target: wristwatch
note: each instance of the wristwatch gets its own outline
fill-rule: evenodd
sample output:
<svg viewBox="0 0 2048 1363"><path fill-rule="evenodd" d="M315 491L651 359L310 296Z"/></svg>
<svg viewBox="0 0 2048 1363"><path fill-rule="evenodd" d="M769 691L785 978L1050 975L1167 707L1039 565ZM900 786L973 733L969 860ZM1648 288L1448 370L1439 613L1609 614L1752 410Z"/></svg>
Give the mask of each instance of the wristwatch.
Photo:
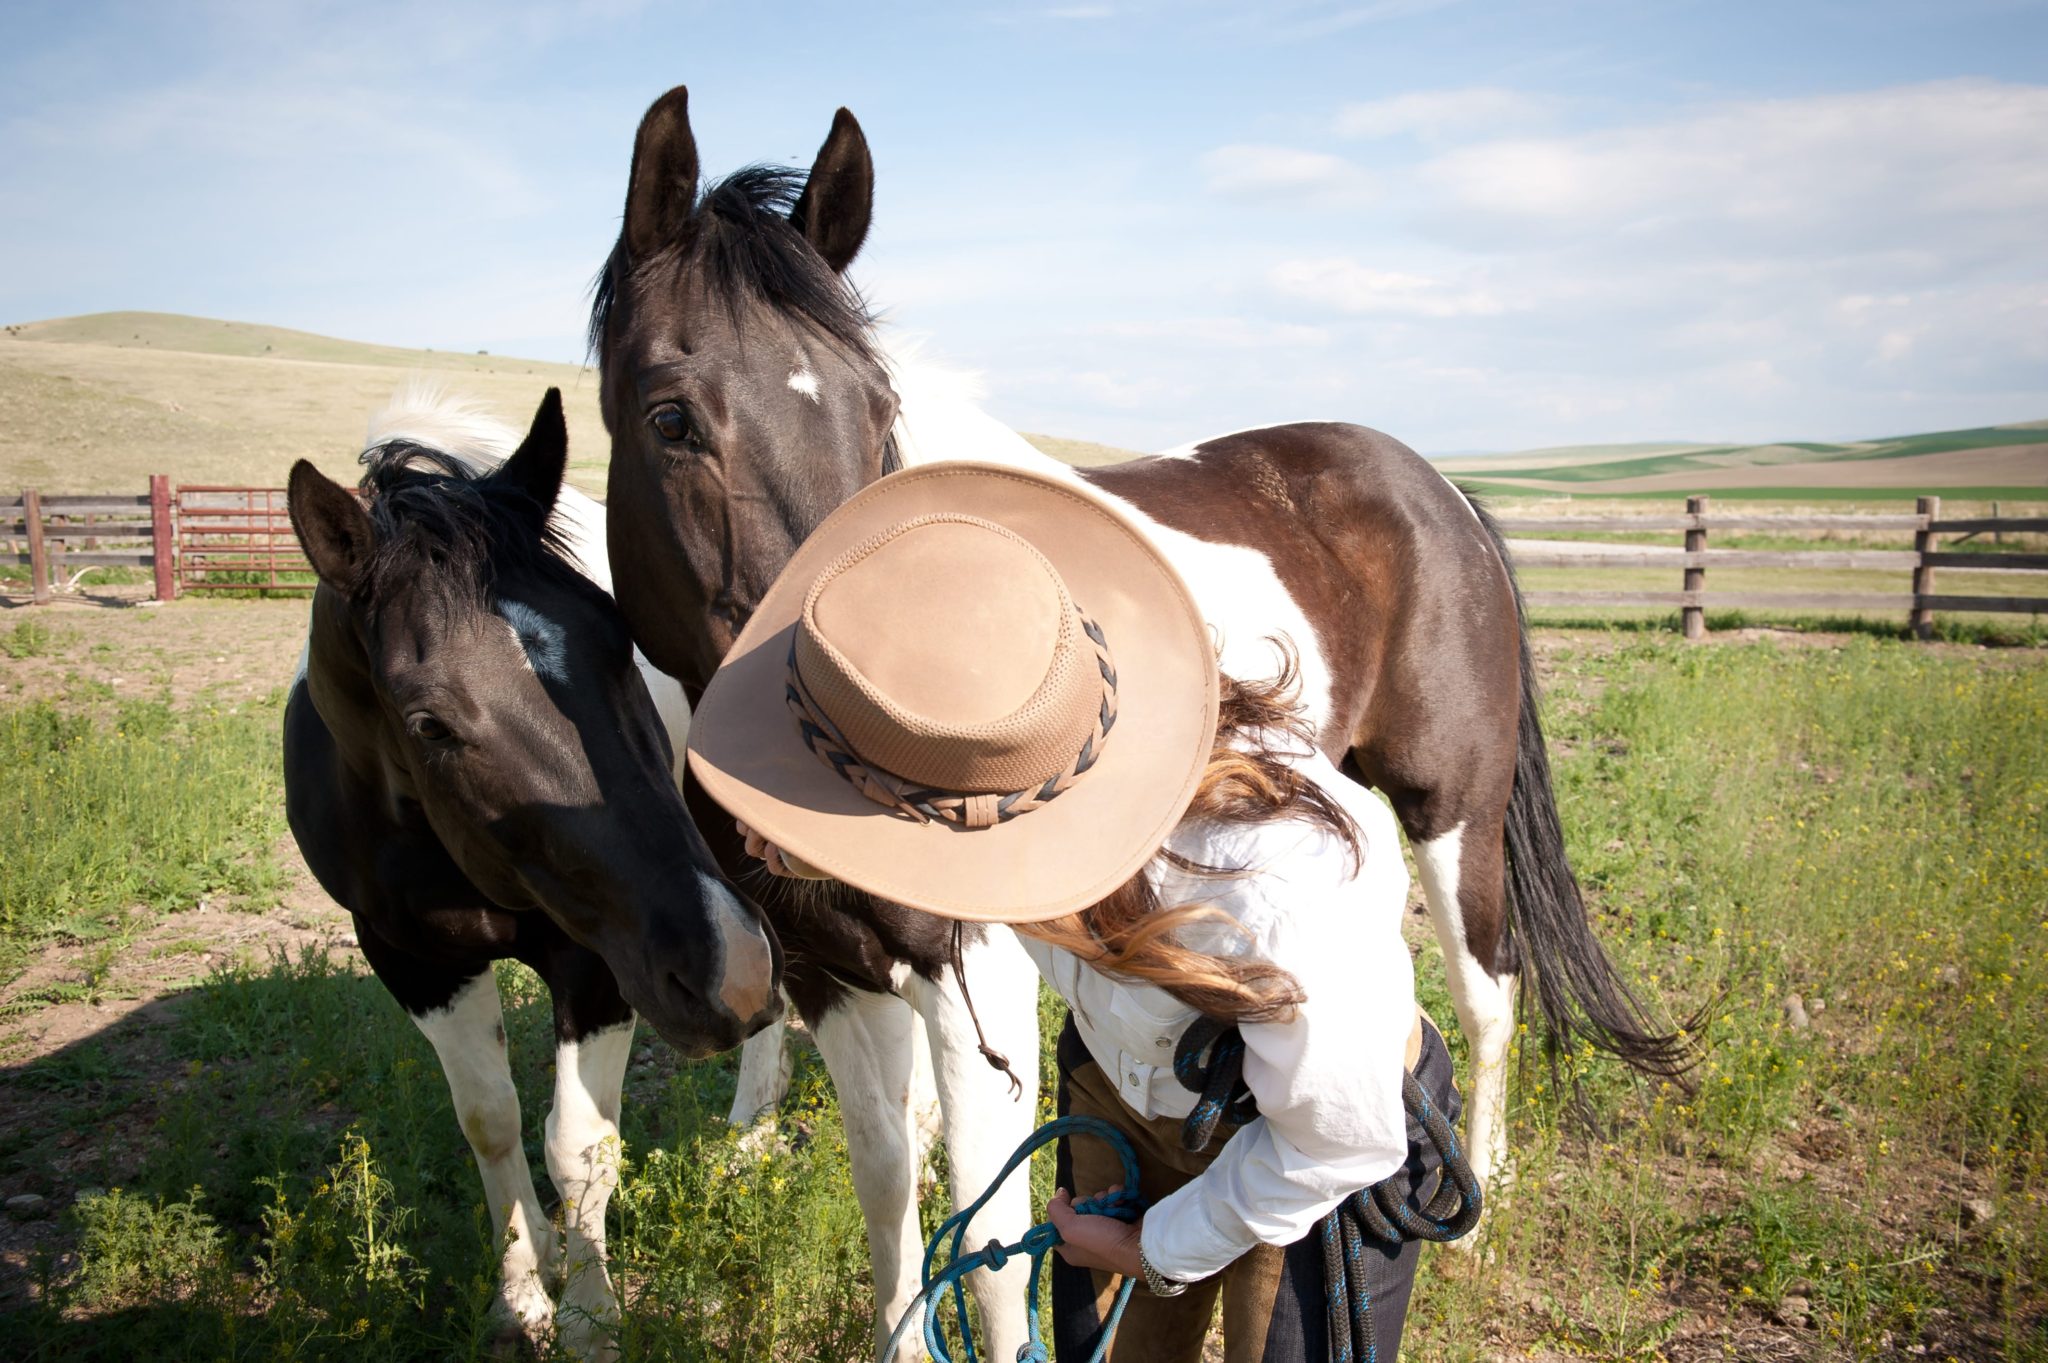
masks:
<svg viewBox="0 0 2048 1363"><path fill-rule="evenodd" d="M1147 1259L1141 1243L1139 1253L1139 1264L1148 1292L1157 1297L1174 1297L1186 1291L1190 1284L1166 1277Z"/></svg>

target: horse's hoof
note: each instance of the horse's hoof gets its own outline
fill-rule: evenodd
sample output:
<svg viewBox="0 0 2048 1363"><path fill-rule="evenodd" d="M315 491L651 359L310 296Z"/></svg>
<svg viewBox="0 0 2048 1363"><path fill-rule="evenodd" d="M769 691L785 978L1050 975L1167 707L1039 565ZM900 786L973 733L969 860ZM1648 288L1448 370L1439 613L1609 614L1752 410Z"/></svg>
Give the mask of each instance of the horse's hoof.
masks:
<svg viewBox="0 0 2048 1363"><path fill-rule="evenodd" d="M486 1341L486 1352L490 1358L508 1361L536 1359L544 1355L554 1332L554 1307L536 1282L529 1285L529 1291L516 1294L502 1287L490 1314L490 1332Z"/></svg>

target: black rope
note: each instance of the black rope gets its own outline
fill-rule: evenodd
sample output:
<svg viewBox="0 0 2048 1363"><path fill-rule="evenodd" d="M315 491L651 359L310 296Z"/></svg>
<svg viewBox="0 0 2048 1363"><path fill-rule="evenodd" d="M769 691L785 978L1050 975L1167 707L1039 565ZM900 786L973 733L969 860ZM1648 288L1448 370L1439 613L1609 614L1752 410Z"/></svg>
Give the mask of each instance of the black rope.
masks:
<svg viewBox="0 0 2048 1363"><path fill-rule="evenodd" d="M1006 1076L1011 1086L1012 1101L1022 1096L1023 1086L1006 1056L989 1046L969 991L964 968L962 942L963 922L954 919L950 938L952 967L977 1038L979 1052L991 1068Z"/></svg>
<svg viewBox="0 0 2048 1363"><path fill-rule="evenodd" d="M1318 1224L1325 1275L1329 1352L1332 1363L1358 1363L1377 1363L1372 1300L1365 1281L1367 1240L1396 1247L1408 1239L1448 1242L1470 1232L1482 1212L1482 1190L1446 1114L1434 1105L1412 1072L1403 1071L1403 1099L1407 1114L1435 1149L1442 1169L1436 1189L1426 1205L1415 1206L1400 1174L1351 1195ZM1242 1078L1244 1044L1237 1026L1201 1016L1184 1032L1174 1057L1174 1075L1199 1098L1183 1126L1182 1144L1190 1153L1205 1150L1223 1120L1239 1126L1257 1115L1257 1103Z"/></svg>

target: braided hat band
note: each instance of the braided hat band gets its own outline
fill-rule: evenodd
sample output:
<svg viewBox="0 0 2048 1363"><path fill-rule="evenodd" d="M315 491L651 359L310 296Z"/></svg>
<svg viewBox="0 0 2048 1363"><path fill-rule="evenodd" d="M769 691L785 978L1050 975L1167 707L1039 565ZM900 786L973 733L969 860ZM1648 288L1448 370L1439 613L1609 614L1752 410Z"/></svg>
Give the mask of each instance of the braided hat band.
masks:
<svg viewBox="0 0 2048 1363"><path fill-rule="evenodd" d="M825 765L869 799L923 824L937 820L970 830L1004 824L1049 802L1075 784L1095 764L1117 720L1117 674L1103 629L1077 605L1073 608L1078 624L1094 648L1102 689L1095 722L1074 758L1065 767L1036 785L1005 793L971 793L951 791L910 782L863 759L816 702L800 673L794 633L788 654L785 701L797 723L804 743Z"/></svg>

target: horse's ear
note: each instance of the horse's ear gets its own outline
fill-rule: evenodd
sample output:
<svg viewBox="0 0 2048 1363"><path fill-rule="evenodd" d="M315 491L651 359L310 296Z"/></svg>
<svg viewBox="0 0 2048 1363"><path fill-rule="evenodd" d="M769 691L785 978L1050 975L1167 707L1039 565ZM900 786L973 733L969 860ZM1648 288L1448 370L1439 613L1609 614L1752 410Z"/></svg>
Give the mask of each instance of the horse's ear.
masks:
<svg viewBox="0 0 2048 1363"><path fill-rule="evenodd" d="M302 547L320 580L345 594L354 591L372 550L373 532L367 512L353 494L318 471L308 460L297 460L288 478L287 501L290 518Z"/></svg>
<svg viewBox="0 0 2048 1363"><path fill-rule="evenodd" d="M551 387L546 392L537 410L528 434L516 451L496 472L494 479L522 490L539 506L543 524L557 501L567 462L567 432L560 389Z"/></svg>
<svg viewBox="0 0 2048 1363"><path fill-rule="evenodd" d="M693 212L699 175L698 154L687 116L687 88L679 85L654 101L643 118L636 137L624 221L624 236L630 260L644 260L675 239Z"/></svg>
<svg viewBox="0 0 2048 1363"><path fill-rule="evenodd" d="M818 154L805 187L790 214L790 220L837 274L844 271L856 256L869 230L873 199L874 171L868 144L857 121L846 108L838 109L831 129Z"/></svg>

